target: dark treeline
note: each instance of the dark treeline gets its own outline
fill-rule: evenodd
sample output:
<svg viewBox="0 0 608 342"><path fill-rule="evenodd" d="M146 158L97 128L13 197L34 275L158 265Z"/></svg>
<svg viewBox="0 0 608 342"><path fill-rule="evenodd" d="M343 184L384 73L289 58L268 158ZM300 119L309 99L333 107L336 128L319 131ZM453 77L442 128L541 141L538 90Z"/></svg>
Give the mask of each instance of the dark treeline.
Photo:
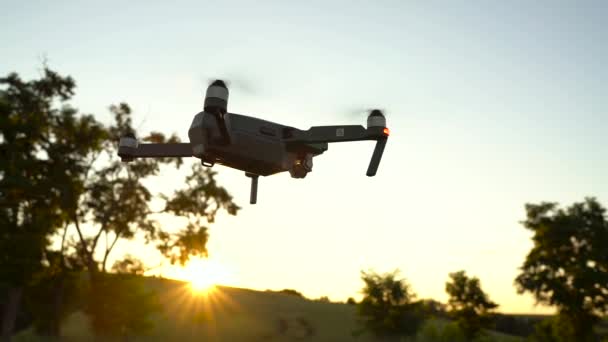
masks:
<svg viewBox="0 0 608 342"><path fill-rule="evenodd" d="M133 133L131 108L125 103L109 106L114 120L110 123L101 123L91 114L81 114L68 103L75 91L74 79L59 74L45 65L38 79L26 81L13 72L0 80L0 273L1 333L3 341L8 341L16 330L31 322L39 335L58 336L60 321L79 306L89 314L95 333L126 336L146 331L149 327L146 313L157 309L153 297L132 280L132 275L145 272L144 263L127 254L112 266L108 265L109 257L119 241L133 239L153 245L172 263L185 263L193 255L207 255L208 226L221 209L234 216L239 209L228 192L215 181L215 173L196 164L186 178L184 187L171 194L153 195L143 182L159 174L161 167L182 167L181 158L143 159L123 164L117 157L118 138L128 133ZM162 214L181 216L189 220L185 228L163 229L156 219ZM178 138L153 132L140 139L149 142L177 142ZM152 200L163 203L160 210L151 210ZM126 275L109 277L112 272Z"/></svg>
<svg viewBox="0 0 608 342"><path fill-rule="evenodd" d="M463 271L450 273L445 288L449 296L449 300L447 305L431 299L418 299L412 288L404 278L400 278L398 270L391 273L381 274L373 272L362 272L362 279L364 283L362 301L356 303L362 329L355 332L355 336L368 332L373 334L382 339L395 340L405 337L413 337L423 334L424 340L453 341L458 340L469 341L483 336L484 328L492 328L496 314L494 310L499 306L491 301L488 296L482 289L479 279L475 277L470 277ZM452 321L446 326L442 327L435 322L439 321Z"/></svg>
<svg viewBox="0 0 608 342"><path fill-rule="evenodd" d="M449 274L446 290L449 296L447 306L433 301L415 300L415 294L405 279L397 279L397 273L380 274L363 272L363 300L357 304L364 329L381 337L398 338L415 336L422 333L426 340L449 341L485 340L488 329L528 338L532 341L599 341L603 334L596 331L598 327L606 325L605 319L608 312L608 222L605 208L594 198L587 198L582 202L575 203L566 208L560 208L557 203L525 204L526 218L521 224L533 232L533 247L527 256L514 283L519 293L530 292L539 304L549 305L558 309L555 316L530 316L497 314L494 310L497 306L481 288L479 280L460 271ZM422 323L436 318L450 319L451 323L438 330L436 326Z"/></svg>

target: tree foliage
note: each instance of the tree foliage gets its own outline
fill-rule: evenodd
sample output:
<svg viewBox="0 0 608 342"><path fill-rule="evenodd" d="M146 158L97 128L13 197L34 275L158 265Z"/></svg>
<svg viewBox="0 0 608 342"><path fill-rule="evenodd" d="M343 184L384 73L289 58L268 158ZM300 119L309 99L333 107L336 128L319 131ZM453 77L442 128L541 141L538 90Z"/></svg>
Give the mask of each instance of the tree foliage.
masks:
<svg viewBox="0 0 608 342"><path fill-rule="evenodd" d="M6 87L0 94L0 225L2 229L0 236L0 281L21 285L30 280L32 274L41 269L45 249L49 242L48 237L67 220L63 207L74 206L74 194L82 185L76 176L83 169L82 157L99 147L104 136L101 128L90 115L77 117L74 109L66 105L56 109L53 103L66 101L73 95L74 81L45 68L41 79L25 82L15 73L0 79L0 84Z"/></svg>
<svg viewBox="0 0 608 342"><path fill-rule="evenodd" d="M487 294L483 292L479 279L475 277L468 277L464 270L448 274L451 280L446 283L446 291L449 296L448 305L452 316L456 319L458 324L469 339L475 338L481 332L483 327L489 326L491 309L492 310L499 306L490 300Z"/></svg>
<svg viewBox="0 0 608 342"><path fill-rule="evenodd" d="M150 333L154 326L153 322L154 316L160 314L161 308L157 294L145 287L143 279L131 274L100 274L97 278L95 293L90 298L86 311L90 314L92 327L96 333L103 336L128 338L134 336L140 336Z"/></svg>
<svg viewBox="0 0 608 342"><path fill-rule="evenodd" d="M277 292L283 294L284 294L301 298L304 298L303 294L300 292L294 289L284 289Z"/></svg>
<svg viewBox="0 0 608 342"><path fill-rule="evenodd" d="M422 309L426 317L430 317L441 318L447 318L447 308L445 304L433 299L423 299L419 301Z"/></svg>
<svg viewBox="0 0 608 342"><path fill-rule="evenodd" d="M358 308L358 313L365 328L377 336L384 337L414 336L422 324L424 319L420 304L414 301L416 296L410 286L405 279L399 278L399 271L383 274L361 271L362 279L364 283L363 294L363 299L357 304Z"/></svg>
<svg viewBox="0 0 608 342"><path fill-rule="evenodd" d="M562 320L567 321L572 325L573 338L580 341L591 338L592 325L601 317L608 313L608 252L608 222L606 218L606 211L595 198L587 198L582 202L575 203L565 209L559 208L557 203L544 202L539 204L526 204L527 219L522 224L533 233L532 239L535 244L528 254L515 283L520 293L531 292L538 302L557 307Z"/></svg>
<svg viewBox="0 0 608 342"><path fill-rule="evenodd" d="M569 318L559 314L543 320L535 325L535 330L529 339L534 342L559 342L580 341L589 340L592 336L587 336L582 340L578 339L574 330L575 328Z"/></svg>
<svg viewBox="0 0 608 342"><path fill-rule="evenodd" d="M24 81L14 72L0 79L0 167L0 283L9 284L7 305L3 307L2 334L4 339L10 338L15 316L18 310L21 294L36 273L44 271L50 238L57 229L65 224L68 219L64 207L76 207L75 196L83 187L82 180L79 176L87 166L85 156L101 148L102 141L106 138L104 129L89 115L77 115L77 111L66 103L74 94L75 81L71 78L62 76L44 66L39 79Z"/></svg>
<svg viewBox="0 0 608 342"><path fill-rule="evenodd" d="M143 263L140 259L136 258L129 254L126 254L123 259L115 261L112 267L112 271L115 273L122 274L143 275L145 271L145 267Z"/></svg>
<svg viewBox="0 0 608 342"><path fill-rule="evenodd" d="M25 286L32 285L31 296L54 294L54 298L67 298L62 294L71 288L69 279L72 273L86 268L90 276L90 299L106 290L104 279L111 253L120 241L134 239L155 245L172 262L186 263L190 256L207 256L208 226L222 210L234 216L239 209L226 189L215 182L215 173L195 164L183 187L169 196L152 194L146 182L159 175L165 166L182 167L181 158L139 159L129 163L122 163L117 156L118 141L121 136L133 132L131 108L125 103L110 106L113 122L101 124L91 115L80 114L67 104L74 93L75 83L72 78L62 76L45 66L39 79L24 81L15 73L0 79L0 286L8 289L9 294L2 319L2 331L5 338L10 335L22 292ZM37 312L42 330L57 331L56 324L69 306L49 310L32 305ZM163 215L182 216L188 221L184 228L160 226L158 219ZM140 273L142 268L131 259L118 263L114 270L118 272ZM178 138L153 132L140 139L147 142L179 142ZM108 314L100 301L96 305L89 305L89 313L102 316ZM51 240L61 240L59 247L51 247ZM153 204L161 203L158 210Z"/></svg>
<svg viewBox="0 0 608 342"><path fill-rule="evenodd" d="M85 177L83 190L78 199L78 205L70 213L71 225L77 233L78 243L74 248L75 254L81 256L88 269L91 281L88 312L94 322L93 327L99 332L105 332L109 325L116 325L118 317L127 317L118 315L107 321L114 309L99 300L109 289L106 282L107 262L118 241L138 239L142 242L156 245L159 251L173 263L185 264L191 256L207 256L208 228L206 224L213 222L221 209L234 216L239 209L226 189L219 185L214 178L215 173L197 164L193 165L182 189L178 189L170 196L164 194L153 195L145 182L159 175L163 167L173 166L179 168L182 164L180 158L138 159L128 163L123 162L117 157L118 139L127 133L133 132L131 108L125 103L109 107L115 119L107 128L109 138L101 153L93 156L93 162ZM161 215L181 216L187 220L186 228L161 226L158 220ZM118 272L141 273L142 269L132 258L117 263L114 270ZM153 132L141 139L145 141L157 143L180 141L176 136L167 137L157 132ZM130 282L120 282L125 286L130 286ZM153 201L159 209L155 211Z"/></svg>
<svg viewBox="0 0 608 342"><path fill-rule="evenodd" d="M170 196L163 194L154 197L145 182L159 175L163 166L172 164L176 167L181 167L182 163L180 158L138 159L128 163L122 162L117 155L117 142L120 137L129 132L133 132L130 107L125 103L109 107L115 120L108 128L110 139L104 147L103 153L94 157L103 161L92 165L84 186L85 191L80 195L78 207L71 216L91 272L107 271L107 261L116 244L121 240L129 240L139 236L147 242L154 242L162 254L169 258L172 263L177 262L185 264L191 256L207 256L206 244L208 239L208 227L204 224L214 222L217 213L224 209L228 214L235 215L240 208L234 203L228 191L217 183L214 177L215 173L197 163L193 165L183 188L177 190ZM161 227L157 217L164 214L185 217L188 221L186 228ZM166 137L158 132L153 132L141 139L144 141L158 143L180 141L176 136ZM160 210L152 210L152 201L164 201ZM93 260L100 248L102 256L101 260Z"/></svg>

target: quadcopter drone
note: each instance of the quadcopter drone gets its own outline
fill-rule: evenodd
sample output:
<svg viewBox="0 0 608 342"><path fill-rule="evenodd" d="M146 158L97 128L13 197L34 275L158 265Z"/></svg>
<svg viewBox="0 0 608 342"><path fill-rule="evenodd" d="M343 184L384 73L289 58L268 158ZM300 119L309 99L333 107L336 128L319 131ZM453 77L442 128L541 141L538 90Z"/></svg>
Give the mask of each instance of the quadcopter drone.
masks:
<svg viewBox="0 0 608 342"><path fill-rule="evenodd" d="M240 114L228 113L227 108L229 92L225 82L221 80L215 80L207 88L203 111L195 115L188 133L190 143L139 143L134 134L127 134L120 139L118 154L123 162L128 162L138 158L189 157L199 158L204 166L211 167L216 163L244 171L251 180L250 204L255 204L257 200L258 177L271 175L288 170L292 178L303 178L312 170L313 158L328 150L328 143L369 140L376 140L376 145L367 170L367 176L375 176L389 135L389 130L386 126L386 120L381 110L371 110L367 120L367 129L360 125L314 126L307 130L303 130Z"/></svg>

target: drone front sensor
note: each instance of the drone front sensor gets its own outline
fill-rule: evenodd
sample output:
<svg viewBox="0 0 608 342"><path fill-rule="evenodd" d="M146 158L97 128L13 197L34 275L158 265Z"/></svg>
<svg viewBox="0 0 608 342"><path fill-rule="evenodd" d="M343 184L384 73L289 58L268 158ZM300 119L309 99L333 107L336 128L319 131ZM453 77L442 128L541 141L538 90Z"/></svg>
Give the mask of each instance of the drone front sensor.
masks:
<svg viewBox="0 0 608 342"><path fill-rule="evenodd" d="M217 163L243 171L252 179L251 186L250 203L254 205L257 201L258 176L266 176L288 171L292 178L303 178L312 170L313 158L327 151L328 143L369 140L375 140L376 144L366 173L369 177L376 175L390 132L386 125L386 119L381 110L373 109L368 116L366 128L360 125L316 126L303 130L249 116L227 112L229 91L224 80L215 80L207 87L203 111L195 115L188 133L190 143L139 143L133 133L120 138L118 154L125 163L137 158L194 157L200 159L202 164L210 167Z"/></svg>

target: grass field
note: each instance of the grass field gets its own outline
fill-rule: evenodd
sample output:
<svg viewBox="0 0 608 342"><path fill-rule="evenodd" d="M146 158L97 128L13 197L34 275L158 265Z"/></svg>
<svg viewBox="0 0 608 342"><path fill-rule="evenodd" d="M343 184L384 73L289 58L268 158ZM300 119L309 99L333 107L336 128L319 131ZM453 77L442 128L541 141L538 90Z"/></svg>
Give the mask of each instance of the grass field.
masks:
<svg viewBox="0 0 608 342"><path fill-rule="evenodd" d="M157 293L163 308L163 314L155 318L154 328L149 335L130 338L129 341L319 341L378 341L370 335L353 336L353 332L357 330L356 307L352 305L308 300L300 297L269 291L257 291L227 287L217 287L208 295L194 294L187 283L157 278L142 278L146 285ZM75 312L65 321L62 328L62 341L85 341L94 339L86 316L80 312ZM16 341L35 341L44 340L26 330L16 336ZM520 339L491 332L492 340L514 342ZM447 322L435 321L438 329Z"/></svg>

